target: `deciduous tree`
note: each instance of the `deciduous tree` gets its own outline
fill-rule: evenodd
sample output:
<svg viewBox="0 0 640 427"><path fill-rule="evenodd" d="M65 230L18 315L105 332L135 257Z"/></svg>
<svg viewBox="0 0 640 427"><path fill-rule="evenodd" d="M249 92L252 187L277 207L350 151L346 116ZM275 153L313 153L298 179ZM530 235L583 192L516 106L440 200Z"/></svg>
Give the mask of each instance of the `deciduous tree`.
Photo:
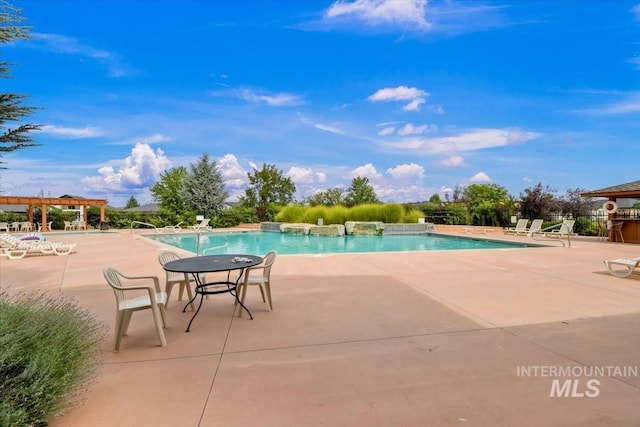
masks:
<svg viewBox="0 0 640 427"><path fill-rule="evenodd" d="M376 195L373 187L370 183L368 178L364 177L357 177L352 180L350 187L347 189L347 193L345 199L346 206L350 207L361 204L371 204L380 203Z"/></svg>
<svg viewBox="0 0 640 427"><path fill-rule="evenodd" d="M550 219L551 215L558 207L554 196L555 190L554 190L548 186L543 187L542 183L539 183L532 187L524 189L522 193L520 193L520 211L522 216L526 218L533 219L537 218L546 220Z"/></svg>
<svg viewBox="0 0 640 427"><path fill-rule="evenodd" d="M253 169L253 172L248 172L249 186L245 191L245 195L239 199L242 205L255 208L258 218L261 222L274 219L269 217L269 209L272 204L280 205L282 206L293 202L296 189L295 184L279 170L273 165L263 164L262 169Z"/></svg>

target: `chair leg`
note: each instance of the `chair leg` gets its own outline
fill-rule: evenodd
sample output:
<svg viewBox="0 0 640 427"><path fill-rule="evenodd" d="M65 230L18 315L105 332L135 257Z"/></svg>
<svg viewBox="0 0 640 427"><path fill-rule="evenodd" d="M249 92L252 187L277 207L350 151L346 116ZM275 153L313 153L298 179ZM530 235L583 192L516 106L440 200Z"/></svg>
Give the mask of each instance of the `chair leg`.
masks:
<svg viewBox="0 0 640 427"><path fill-rule="evenodd" d="M119 351L121 340L123 335L124 317L124 312L119 310L116 315L116 319L114 331L114 351Z"/></svg>
<svg viewBox="0 0 640 427"><path fill-rule="evenodd" d="M165 323L164 307L160 305L155 305L157 306L152 306L152 310L157 332L161 342L161 346L166 346L166 340L163 329L163 326Z"/></svg>
<svg viewBox="0 0 640 427"><path fill-rule="evenodd" d="M175 284L175 282L169 282L166 284L165 291L165 292L167 296L165 304L165 307L168 307L171 294L173 287Z"/></svg>
<svg viewBox="0 0 640 427"><path fill-rule="evenodd" d="M128 331L128 329L133 312L132 310L124 310L123 312L122 327L121 325L122 331L122 336L126 336Z"/></svg>
<svg viewBox="0 0 640 427"><path fill-rule="evenodd" d="M241 286L242 290L240 300L240 301L243 305L246 297L246 295L247 289L249 285L248 284L243 282L240 286ZM240 310L239 317L242 317L243 311L242 307L240 307ZM236 292L238 292L238 289L236 289ZM237 305L237 300L236 303Z"/></svg>
<svg viewBox="0 0 640 427"><path fill-rule="evenodd" d="M195 309L193 301L193 293L191 289L191 285L190 281L186 281L180 289L182 294L183 289L186 289L187 294L189 302L190 301L192 301L190 305L191 306L191 310L194 311ZM182 300L182 298L179 299Z"/></svg>
<svg viewBox="0 0 640 427"><path fill-rule="evenodd" d="M270 312L271 311L273 310L271 293L270 286L270 282L268 281L264 283L264 292L266 295L266 301Z"/></svg>

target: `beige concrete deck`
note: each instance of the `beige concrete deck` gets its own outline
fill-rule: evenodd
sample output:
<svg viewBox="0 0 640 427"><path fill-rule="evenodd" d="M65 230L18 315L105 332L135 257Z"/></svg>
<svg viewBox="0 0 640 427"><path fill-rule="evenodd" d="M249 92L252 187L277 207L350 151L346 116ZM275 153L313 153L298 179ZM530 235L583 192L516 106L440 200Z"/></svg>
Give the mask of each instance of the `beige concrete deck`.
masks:
<svg viewBox="0 0 640 427"><path fill-rule="evenodd" d="M118 354L111 351L111 331L104 343L104 363L85 397L87 402L50 423L52 427L145 426L551 426L640 426L640 378L636 376L579 376L575 396L587 391L587 380L598 379L597 397L550 397L554 376L518 376L518 367L614 366L640 368L640 274L624 280L607 274L602 259L640 256L640 246L601 242L593 238L578 237L569 248L558 247L527 249L356 254L317 256L279 256L272 272L274 312L268 312L256 289L250 289L247 303L256 319L234 317L233 298L228 294L213 296L205 302L189 333L183 332L192 314L182 313L175 288L168 311L167 347L160 347L149 312L136 313ZM112 266L128 274L154 274L165 277L156 257L163 246L126 231L103 234L52 235L49 240L77 243L75 252L69 256L33 256L18 260L0 259L0 285L13 289L38 288L73 296L111 328L114 322L115 298L101 275L103 266ZM483 237L527 240L531 239L492 233Z"/></svg>

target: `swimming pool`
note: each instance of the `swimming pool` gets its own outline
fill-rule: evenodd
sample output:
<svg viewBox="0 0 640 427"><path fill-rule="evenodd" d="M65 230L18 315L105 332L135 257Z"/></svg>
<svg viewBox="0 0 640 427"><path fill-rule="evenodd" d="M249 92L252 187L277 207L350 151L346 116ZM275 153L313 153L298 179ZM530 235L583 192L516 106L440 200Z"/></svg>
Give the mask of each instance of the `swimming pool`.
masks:
<svg viewBox="0 0 640 427"><path fill-rule="evenodd" d="M151 235L144 236L194 253L199 245L199 254L234 253L262 254L274 249L280 254L316 254L382 252L481 249L496 249L541 247L541 245L497 241L484 239L433 234L411 235L358 236L351 235L338 237L330 236L300 235L270 232L234 232L230 233L200 233L198 246L197 241L198 234L190 233ZM223 248L211 249L225 244Z"/></svg>

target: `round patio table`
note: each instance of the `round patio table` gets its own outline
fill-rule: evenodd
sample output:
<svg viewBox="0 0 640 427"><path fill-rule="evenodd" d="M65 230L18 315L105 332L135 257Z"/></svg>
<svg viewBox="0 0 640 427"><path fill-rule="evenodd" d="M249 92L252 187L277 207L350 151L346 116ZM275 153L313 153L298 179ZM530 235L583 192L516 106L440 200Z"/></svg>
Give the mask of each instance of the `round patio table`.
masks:
<svg viewBox="0 0 640 427"><path fill-rule="evenodd" d="M184 258L168 262L163 267L166 271L191 274L196 282L195 294L191 300L184 306L183 312L200 294L200 302L187 327L186 332L189 332L192 323L199 312L203 302L205 295L228 293L232 294L240 305L249 315L252 320L254 318L248 309L239 299L236 292L239 280L245 268L254 266L263 262L263 258L259 256L239 254L225 254L223 255L215 255L199 256ZM228 271L226 281L203 282L201 279L202 274L214 272L223 272ZM238 278L234 281L230 278L231 271L239 270Z"/></svg>

